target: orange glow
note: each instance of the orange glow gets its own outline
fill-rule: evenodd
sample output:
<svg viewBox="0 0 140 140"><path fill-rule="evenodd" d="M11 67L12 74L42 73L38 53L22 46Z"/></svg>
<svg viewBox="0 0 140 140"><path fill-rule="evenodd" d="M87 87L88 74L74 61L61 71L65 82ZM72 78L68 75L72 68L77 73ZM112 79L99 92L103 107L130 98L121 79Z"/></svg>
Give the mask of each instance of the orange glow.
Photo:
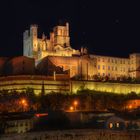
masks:
<svg viewBox="0 0 140 140"><path fill-rule="evenodd" d="M129 105L129 109L132 109L132 105Z"/></svg>
<svg viewBox="0 0 140 140"><path fill-rule="evenodd" d="M22 99L21 102L22 104L26 104L26 100L24 99Z"/></svg>
<svg viewBox="0 0 140 140"><path fill-rule="evenodd" d="M38 113L34 115L37 117L49 116L48 115L48 113Z"/></svg>
<svg viewBox="0 0 140 140"><path fill-rule="evenodd" d="M72 105L70 108L70 111L73 111L74 109Z"/></svg>
<svg viewBox="0 0 140 140"><path fill-rule="evenodd" d="M74 101L74 105L77 106L78 105L78 101Z"/></svg>

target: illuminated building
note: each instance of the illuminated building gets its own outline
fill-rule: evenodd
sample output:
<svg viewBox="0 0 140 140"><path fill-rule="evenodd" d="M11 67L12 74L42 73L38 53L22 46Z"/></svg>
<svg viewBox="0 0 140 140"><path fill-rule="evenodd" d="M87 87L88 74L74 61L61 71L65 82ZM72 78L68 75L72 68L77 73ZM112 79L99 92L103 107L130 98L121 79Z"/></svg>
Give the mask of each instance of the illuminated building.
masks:
<svg viewBox="0 0 140 140"><path fill-rule="evenodd" d="M0 90L6 89L10 90L13 89L21 91L21 90L29 88L33 88L37 94L41 92L42 80L44 80L45 85L44 85L48 92L69 92L76 92L83 84L85 88L98 91L118 93L124 93L126 94L132 92L140 93L139 85L135 84L119 83L112 83L94 82L91 80L95 80L95 76L101 78L107 78L111 80L115 80L125 78L132 78L136 79L140 78L140 53L135 53L131 54L126 58L107 56L98 55L94 54L89 54L86 48L82 48L78 50L73 49L70 44L69 27L68 22L64 25L59 25L53 28L53 30L50 34L50 38L47 38L43 33L42 38L38 37L37 25L31 25L30 30L26 30L23 35L23 56L16 57L12 58L0 58L0 81L2 81L0 85ZM79 81L73 81L77 79Z"/></svg>
<svg viewBox="0 0 140 140"><path fill-rule="evenodd" d="M81 48L81 50L76 50L72 48L70 44L69 27L69 23L64 24L66 25L60 25L56 26L53 28L53 32L50 33L50 39L46 37L43 32L42 38L38 38L38 26L36 25L32 25L30 26L30 30L26 30L23 35L23 55L29 57L34 58L37 65L38 64L40 65L36 67L38 67L44 64L45 59L50 61L53 64L60 67L64 70L69 70L70 72L70 77L79 77L84 80L93 80L94 75L99 75L97 76L103 77L107 76L111 79L115 80L122 77L126 77L139 78L140 76L140 54L135 53L130 55L128 58L123 58L107 56L104 56L92 54L88 54L86 48Z"/></svg>
<svg viewBox="0 0 140 140"><path fill-rule="evenodd" d="M39 60L45 57L46 56L71 56L74 54L79 54L79 51L71 48L70 44L69 27L69 23L66 23L66 25L61 25L54 27L52 32L50 34L50 39L46 37L44 33L42 34L42 38L38 38L38 29L37 25L32 25L30 26L30 30L26 30L23 35L23 50L24 56L36 58L34 59Z"/></svg>

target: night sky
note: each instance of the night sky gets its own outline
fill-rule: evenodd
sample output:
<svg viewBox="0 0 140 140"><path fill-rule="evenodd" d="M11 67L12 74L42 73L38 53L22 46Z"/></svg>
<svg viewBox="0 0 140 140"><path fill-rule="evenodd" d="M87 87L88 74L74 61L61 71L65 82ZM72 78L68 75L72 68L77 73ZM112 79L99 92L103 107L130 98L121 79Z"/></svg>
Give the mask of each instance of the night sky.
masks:
<svg viewBox="0 0 140 140"><path fill-rule="evenodd" d="M0 40L0 56L17 56L22 55L22 35L24 30L29 28L30 24L34 24L34 23L39 25L40 34L44 31L47 36L52 29L52 28L60 22L58 21L69 21L70 25L71 46L76 49L80 49L81 45L87 47L90 53L105 55L118 56L128 56L129 53L140 52L140 11L139 4L132 0L131 2L120 0L122 1L114 0L110 1L106 0L60 0L37 0L39 1L31 0L10 0L0 4L0 18L1 16L0 25L1 23L0 30L1 37Z"/></svg>

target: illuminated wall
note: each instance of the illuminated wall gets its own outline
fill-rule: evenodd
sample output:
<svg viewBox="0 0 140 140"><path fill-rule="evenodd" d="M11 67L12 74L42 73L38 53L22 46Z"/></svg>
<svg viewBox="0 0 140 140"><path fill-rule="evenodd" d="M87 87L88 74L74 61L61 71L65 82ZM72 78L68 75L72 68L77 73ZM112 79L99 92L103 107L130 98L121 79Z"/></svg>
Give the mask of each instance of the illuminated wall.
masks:
<svg viewBox="0 0 140 140"><path fill-rule="evenodd" d="M68 79L68 77L64 77L64 75L60 76L62 75L58 76L56 74L56 79L57 81L54 80L53 77L37 76L15 76L1 77L0 80L0 90L9 90L7 91L14 90L22 92L20 91L26 91L27 88L33 88L36 95L40 94L42 89L42 83L44 80L44 84L45 92L46 94L52 92L57 92L68 93L70 90L69 81L65 79ZM62 80L60 82L60 79L64 79Z"/></svg>
<svg viewBox="0 0 140 140"><path fill-rule="evenodd" d="M68 76L66 75L56 75L56 79L54 81L53 76L32 76L28 75L24 76L20 75L22 76L14 76L0 77L0 90L11 90L24 91L28 88L33 88L35 92L35 94L39 94L41 91L42 87L42 83L44 80L44 85L46 92L47 93L52 92L56 92L69 93L67 92L73 93L71 92L76 93L78 89L79 90L82 88L93 90L105 92L118 93L118 94L122 93L127 94L133 92L140 93L140 84L133 84L113 83L101 82L83 81L70 81Z"/></svg>
<svg viewBox="0 0 140 140"><path fill-rule="evenodd" d="M130 62L129 58L123 58L115 57L107 56L95 55L91 55L90 54L91 58L95 58L96 63L97 75L102 76L109 76L111 78L117 79L117 77L125 76L127 77L129 76Z"/></svg>
<svg viewBox="0 0 140 140"><path fill-rule="evenodd" d="M75 93L78 91L76 90L82 89L79 87L85 87L83 88L97 91L115 93L122 94L120 93L127 94L133 92L140 93L140 84L133 84L117 83L112 83L102 82L98 82L82 81L72 81L71 84L71 91Z"/></svg>

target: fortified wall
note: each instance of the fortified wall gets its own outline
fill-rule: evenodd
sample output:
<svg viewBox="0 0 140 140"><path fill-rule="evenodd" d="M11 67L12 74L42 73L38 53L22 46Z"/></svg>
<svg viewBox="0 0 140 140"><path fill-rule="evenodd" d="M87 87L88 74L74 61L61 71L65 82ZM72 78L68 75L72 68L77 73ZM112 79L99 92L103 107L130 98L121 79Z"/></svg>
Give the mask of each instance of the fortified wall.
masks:
<svg viewBox="0 0 140 140"><path fill-rule="evenodd" d="M44 86L45 92L46 94L52 92L70 93L76 93L78 90L83 89L87 89L104 92L122 94L120 93L127 94L133 92L138 93L136 94L140 93L140 84L136 84L118 83L101 82L85 81L70 81L68 75L64 75L64 74L62 75L55 75L55 77L53 76L30 75L26 75L12 76L0 77L0 90L8 90L8 91L12 90L21 91L19 92L24 91L28 88L30 88L34 89L35 94L40 94L42 89L42 86Z"/></svg>

